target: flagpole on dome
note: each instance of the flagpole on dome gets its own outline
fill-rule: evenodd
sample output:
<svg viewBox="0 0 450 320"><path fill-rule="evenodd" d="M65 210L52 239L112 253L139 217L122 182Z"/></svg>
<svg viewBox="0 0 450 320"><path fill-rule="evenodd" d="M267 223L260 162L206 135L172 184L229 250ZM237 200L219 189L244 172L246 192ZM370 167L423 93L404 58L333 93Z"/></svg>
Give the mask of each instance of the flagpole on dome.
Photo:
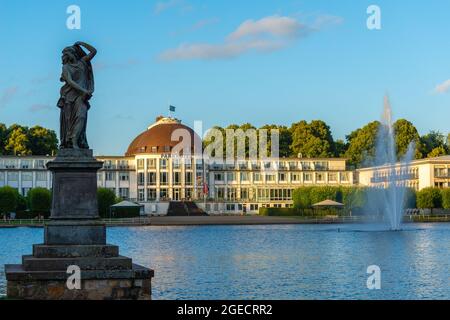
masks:
<svg viewBox="0 0 450 320"><path fill-rule="evenodd" d="M169 117L172 118L173 118L173 113L175 113L176 109L176 107L170 104L170 101L169 103Z"/></svg>

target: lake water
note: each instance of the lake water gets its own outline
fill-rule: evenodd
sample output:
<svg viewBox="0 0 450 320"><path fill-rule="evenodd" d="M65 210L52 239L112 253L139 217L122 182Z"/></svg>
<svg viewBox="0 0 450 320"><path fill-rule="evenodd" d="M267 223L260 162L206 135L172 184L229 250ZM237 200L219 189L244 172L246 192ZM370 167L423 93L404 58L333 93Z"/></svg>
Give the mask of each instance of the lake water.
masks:
<svg viewBox="0 0 450 320"><path fill-rule="evenodd" d="M122 254L133 258L135 262L156 269L153 284L153 299L450 299L450 224L409 224L400 232L381 231L368 225L320 225L161 227L108 228L108 242L120 245ZM31 244L43 242L43 230L31 228L0 229L0 266L6 263L20 263L21 255L31 253ZM368 290L366 284L368 276L367 267L371 265L378 265L381 269L381 290ZM0 294L5 294L5 280L3 266L0 275Z"/></svg>

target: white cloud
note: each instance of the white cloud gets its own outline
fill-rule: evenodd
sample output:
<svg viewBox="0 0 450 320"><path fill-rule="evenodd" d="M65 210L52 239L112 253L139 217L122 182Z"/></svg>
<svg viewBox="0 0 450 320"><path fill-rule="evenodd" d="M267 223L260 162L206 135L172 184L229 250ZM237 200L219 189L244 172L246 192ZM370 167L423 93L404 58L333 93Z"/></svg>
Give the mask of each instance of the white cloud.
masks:
<svg viewBox="0 0 450 320"><path fill-rule="evenodd" d="M332 19L319 17L314 25L308 26L291 17L274 15L263 18L259 20L247 20L238 26L238 28L227 36L222 43L216 44L204 43L182 44L176 48L170 49L161 54L160 58L165 61L198 59L202 60L225 59L234 58L249 52L269 52L283 49L291 44L297 39L304 37L317 30L325 24L337 24L338 18Z"/></svg>
<svg viewBox="0 0 450 320"><path fill-rule="evenodd" d="M440 94L446 93L450 91L450 79L440 84L435 87L434 92Z"/></svg>
<svg viewBox="0 0 450 320"><path fill-rule="evenodd" d="M254 37L264 35L270 35L278 37L296 37L300 35L301 31L307 29L304 25L300 24L296 19L288 17L278 16L269 16L256 21L252 20L248 20L244 22L232 33L228 37L229 40L236 40L241 39L248 36L252 36Z"/></svg>
<svg viewBox="0 0 450 320"><path fill-rule="evenodd" d="M2 108L6 106L14 97L17 93L18 91L18 87L16 86L12 86L14 87L9 87L4 90L0 96L0 108Z"/></svg>
<svg viewBox="0 0 450 320"><path fill-rule="evenodd" d="M233 58L252 50L263 52L263 51L267 52L274 51L286 46L286 42L280 41L256 40L250 40L252 41L240 42L229 42L217 45L205 44L181 44L178 48L169 50L161 54L160 58L167 61L178 60L183 60L200 59L204 60L225 59Z"/></svg>
<svg viewBox="0 0 450 320"><path fill-rule="evenodd" d="M38 112L43 111L50 110L53 108L49 105L43 104L33 104L29 109L29 111L34 112Z"/></svg>

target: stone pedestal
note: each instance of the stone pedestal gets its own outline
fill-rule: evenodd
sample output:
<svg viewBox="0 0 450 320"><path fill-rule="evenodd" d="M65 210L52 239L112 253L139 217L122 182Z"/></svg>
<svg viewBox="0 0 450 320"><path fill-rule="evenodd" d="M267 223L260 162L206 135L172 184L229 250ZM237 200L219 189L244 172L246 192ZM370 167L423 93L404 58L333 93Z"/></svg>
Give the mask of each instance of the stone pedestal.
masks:
<svg viewBox="0 0 450 320"><path fill-rule="evenodd" d="M119 247L106 244L106 226L99 220L97 201L97 171L102 167L102 163L93 159L92 150L82 150L62 149L55 160L46 165L53 174L53 194L51 220L45 227L44 236L44 244L33 245L33 255L22 256L22 265L5 265L8 298L15 299L51 300L58 299L151 299L151 280L154 271L132 263L131 259L119 255ZM81 271L81 289L69 289L66 283L71 274L67 273L69 266L78 266Z"/></svg>

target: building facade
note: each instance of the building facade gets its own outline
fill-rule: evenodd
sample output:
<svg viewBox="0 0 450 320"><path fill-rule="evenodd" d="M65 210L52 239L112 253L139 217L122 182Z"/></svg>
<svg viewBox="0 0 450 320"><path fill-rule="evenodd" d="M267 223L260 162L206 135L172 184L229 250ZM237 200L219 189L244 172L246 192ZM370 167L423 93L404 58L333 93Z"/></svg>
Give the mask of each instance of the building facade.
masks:
<svg viewBox="0 0 450 320"><path fill-rule="evenodd" d="M385 186L393 169L385 167L349 170L346 159L336 158L322 159L288 158L236 161L232 163L207 163L194 151L202 145L200 137L190 128L173 118L158 117L155 123L133 140L124 156L97 156L96 158L104 163L103 167L98 173L98 187L112 189L118 197L144 204L146 214L163 215L167 213L170 201L191 200L210 214L230 214L257 213L261 207L292 207L292 191L301 186L350 186L354 185L371 186ZM34 187L52 188L52 177L45 164L55 158L46 156L0 156L0 187L7 185L16 188L23 196ZM429 186L450 187L450 156L413 161L408 167L396 166L397 173L404 178L404 185L418 190ZM181 152L174 152L180 141L187 139Z"/></svg>

